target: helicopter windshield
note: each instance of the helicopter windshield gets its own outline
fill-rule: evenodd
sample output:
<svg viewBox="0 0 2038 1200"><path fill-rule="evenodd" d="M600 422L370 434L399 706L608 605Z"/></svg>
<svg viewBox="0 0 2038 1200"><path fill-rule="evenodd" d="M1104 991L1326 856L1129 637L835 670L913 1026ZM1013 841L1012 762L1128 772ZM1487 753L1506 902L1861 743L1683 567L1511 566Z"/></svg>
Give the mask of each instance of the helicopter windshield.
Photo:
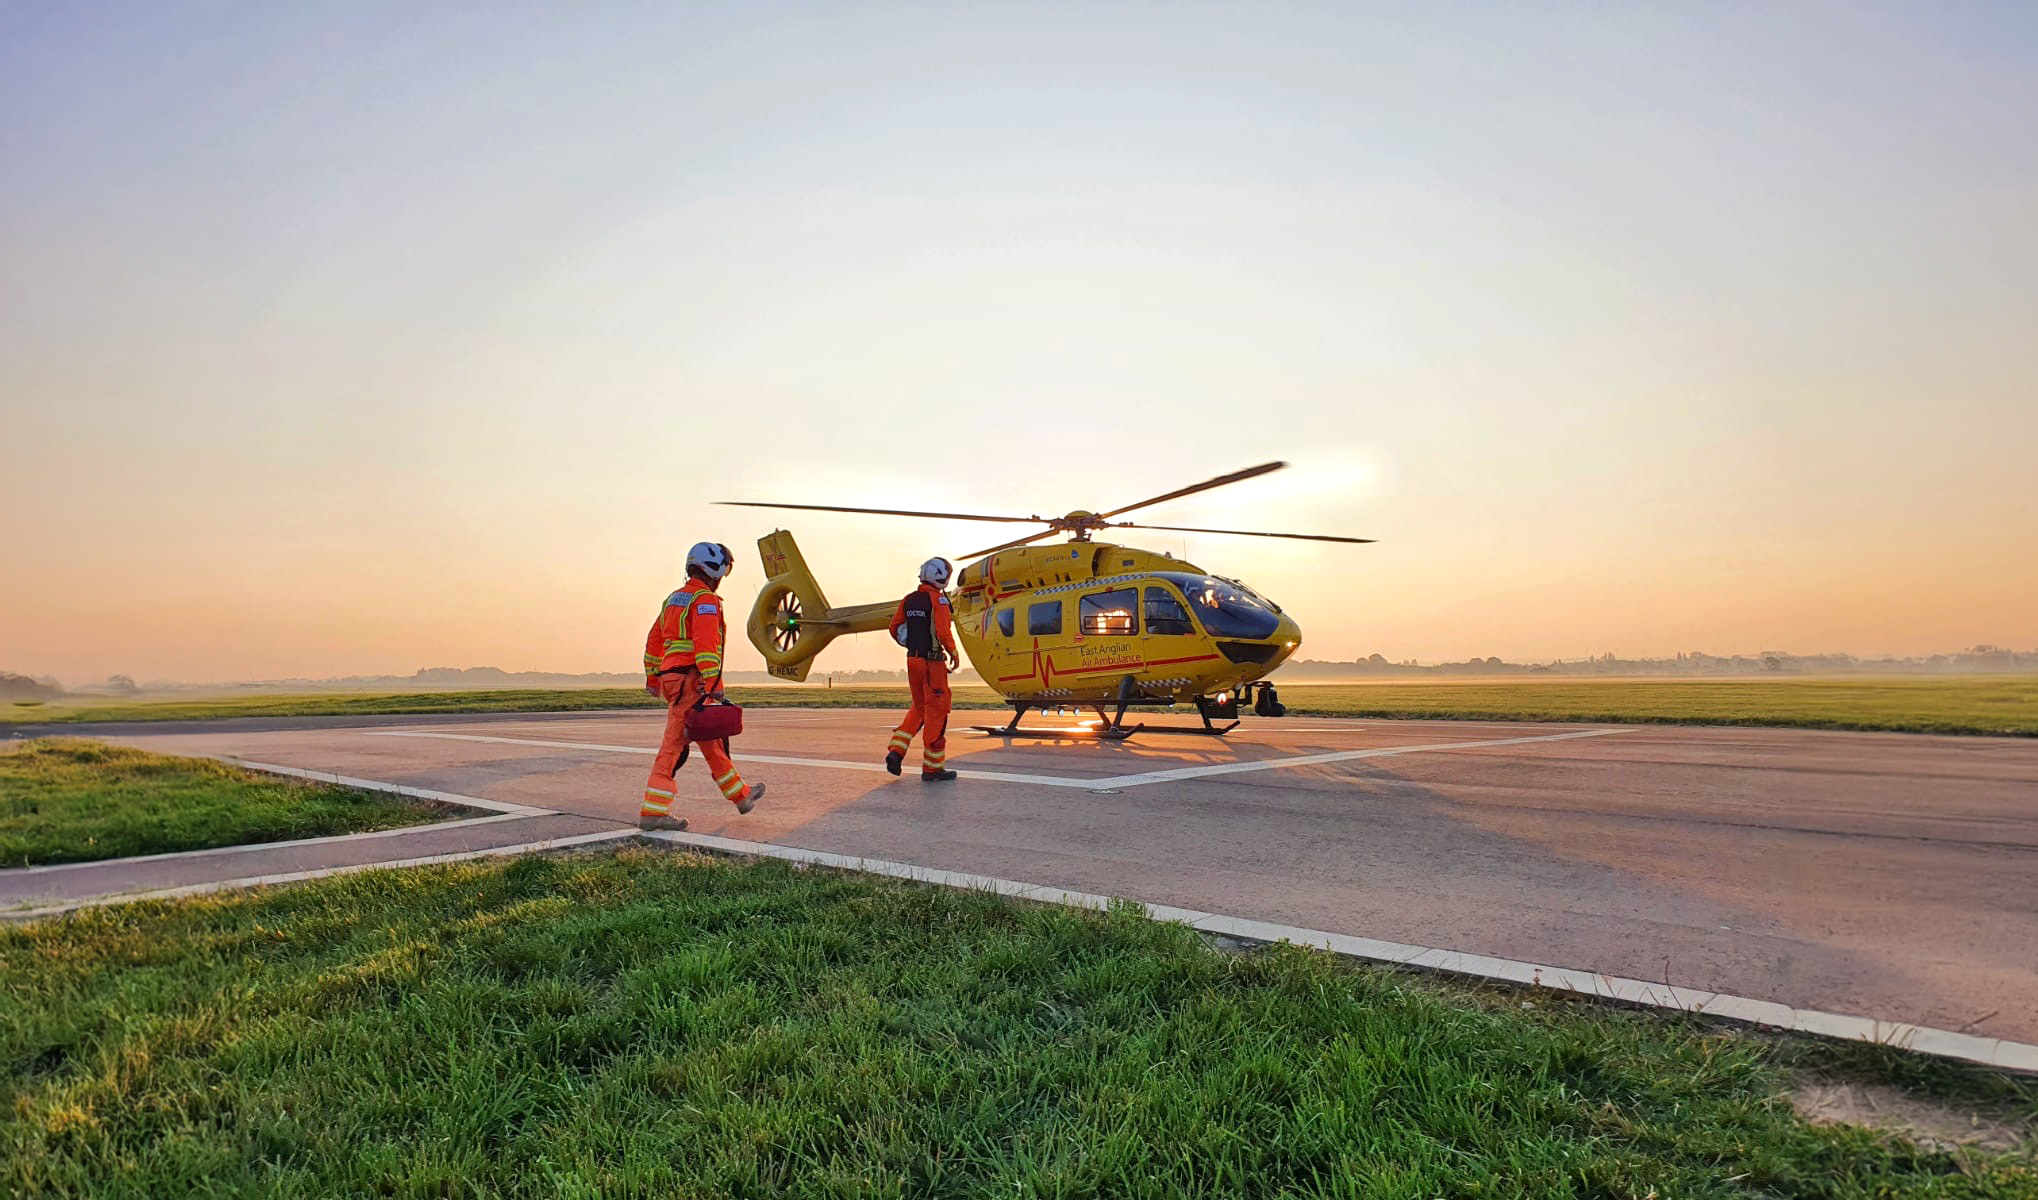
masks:
<svg viewBox="0 0 2038 1200"><path fill-rule="evenodd" d="M1209 634L1218 637L1261 639L1273 635L1279 627L1279 618L1270 603L1242 587L1211 577L1169 572L1161 575L1180 588L1193 611Z"/></svg>

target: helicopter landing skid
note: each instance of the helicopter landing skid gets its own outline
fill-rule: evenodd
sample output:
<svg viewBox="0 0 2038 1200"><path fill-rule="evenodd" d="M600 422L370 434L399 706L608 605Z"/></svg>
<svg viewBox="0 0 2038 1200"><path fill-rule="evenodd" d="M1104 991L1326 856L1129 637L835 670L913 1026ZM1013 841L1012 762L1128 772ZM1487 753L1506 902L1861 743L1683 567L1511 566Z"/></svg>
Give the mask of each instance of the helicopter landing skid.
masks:
<svg viewBox="0 0 2038 1200"><path fill-rule="evenodd" d="M1183 726L1161 726L1141 725L1132 727L1133 732L1156 734L1172 734L1223 737L1239 725L1239 721L1233 721L1220 727L1213 725L1202 728Z"/></svg>
<svg viewBox="0 0 2038 1200"><path fill-rule="evenodd" d="M971 728L994 736L1111 741L1121 741L1140 731L1140 727L1126 727L1121 720L1111 720L1100 707L1090 706L1099 719L1082 726L1053 729L1021 729L1020 722L1033 706L1017 707L1012 718L1005 726L978 725ZM1040 708L1041 713L1066 711L1075 707L1067 705L1049 705Z"/></svg>
<svg viewBox="0 0 2038 1200"><path fill-rule="evenodd" d="M1107 741L1122 741L1146 729L1142 726L1077 727L1058 729L1023 729L1015 725L1004 726L977 725L970 728L994 736L1012 738L1068 739Z"/></svg>
<svg viewBox="0 0 2038 1200"><path fill-rule="evenodd" d="M1235 719L1220 727L1211 722L1211 713L1198 704L1203 727L1172 726L1126 725L1123 720L1126 705L1121 704L1115 717L1108 716L1102 707L1094 708L1099 720L1087 726L1057 729L1022 729L1019 724L1028 710L1020 709L1006 726L977 725L970 728L993 736L1014 737L1122 741L1141 733L1175 734L1223 737L1241 723Z"/></svg>

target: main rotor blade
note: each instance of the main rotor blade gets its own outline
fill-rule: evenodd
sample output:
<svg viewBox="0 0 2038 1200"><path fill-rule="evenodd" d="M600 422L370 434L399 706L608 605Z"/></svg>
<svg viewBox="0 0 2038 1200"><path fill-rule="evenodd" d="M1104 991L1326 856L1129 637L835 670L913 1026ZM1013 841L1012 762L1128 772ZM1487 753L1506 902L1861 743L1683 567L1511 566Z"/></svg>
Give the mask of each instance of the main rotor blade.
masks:
<svg viewBox="0 0 2038 1200"><path fill-rule="evenodd" d="M1264 537L1356 544L1371 544L1376 540L1341 536L1215 529L1140 524L1131 522L1111 522L1112 527Z"/></svg>
<svg viewBox="0 0 2038 1200"><path fill-rule="evenodd" d="M987 515L822 505L761 502L714 502L718 505L886 515L955 520L1015 523L1032 523L1042 521L1039 517L993 516Z"/></svg>
<svg viewBox="0 0 2038 1200"><path fill-rule="evenodd" d="M985 549L958 556L960 559L972 560L984 557L1006 550L1029 544L1055 535L1061 531L1057 529L1049 529L1038 533Z"/></svg>
<svg viewBox="0 0 2038 1200"><path fill-rule="evenodd" d="M1144 507L1242 481L1285 468L1289 464L1277 461L1267 463L1212 479L1097 515L1101 518L1109 518Z"/></svg>

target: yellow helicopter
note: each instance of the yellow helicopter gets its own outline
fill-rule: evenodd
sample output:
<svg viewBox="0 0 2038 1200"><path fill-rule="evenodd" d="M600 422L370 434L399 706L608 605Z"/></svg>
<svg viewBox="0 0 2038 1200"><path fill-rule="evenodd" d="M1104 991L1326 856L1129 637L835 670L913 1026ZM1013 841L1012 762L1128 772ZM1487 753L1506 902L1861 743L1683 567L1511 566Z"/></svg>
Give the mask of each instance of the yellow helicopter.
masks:
<svg viewBox="0 0 2038 1200"><path fill-rule="evenodd" d="M1161 552L1091 540L1100 528L1137 528L1359 544L1373 539L1137 524L1115 519L1125 513L1281 470L1288 464L1273 461L1101 513L1078 511L1059 517L1020 517L750 501L720 502L737 506L1045 525L1045 530L959 557L970 561L956 576L955 627L970 664L1015 708L1009 725L974 727L1002 736L1086 736L1120 740L1142 731L1222 735L1236 727L1241 701L1250 701L1259 716L1280 716L1286 712L1267 677L1301 645L1300 627L1278 605L1242 584ZM773 676L802 682L820 651L839 635L887 629L897 601L832 608L789 532L780 529L757 543L766 577L746 629ZM1169 705L1194 703L1202 728L1127 726L1123 717L1133 705ZM1099 723L1085 730L1023 730L1018 725L1028 712L1082 707L1097 711ZM1035 546L1058 532L1071 535L1067 544Z"/></svg>

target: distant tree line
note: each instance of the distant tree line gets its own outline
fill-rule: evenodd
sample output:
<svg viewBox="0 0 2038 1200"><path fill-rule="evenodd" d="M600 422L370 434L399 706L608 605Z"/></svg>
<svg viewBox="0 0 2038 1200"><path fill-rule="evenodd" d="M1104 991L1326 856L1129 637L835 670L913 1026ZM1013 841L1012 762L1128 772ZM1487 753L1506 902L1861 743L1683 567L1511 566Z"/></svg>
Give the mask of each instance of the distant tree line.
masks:
<svg viewBox="0 0 2038 1200"><path fill-rule="evenodd" d="M64 695L63 690L53 678L35 678L11 672L0 671L0 701L11 702L34 702L52 700Z"/></svg>
<svg viewBox="0 0 2038 1200"><path fill-rule="evenodd" d="M1352 661L1298 660L1282 666L1279 677L1291 680L1315 678L1458 676L1615 676L1619 675L1686 676L1776 674L1833 674L2038 673L2038 649L2022 652L1983 643L1956 653L1907 658L1887 657L1866 658L1843 654L1800 655L1774 649L1750 655L1719 656L1701 652L1680 653L1673 658L1623 658L1613 653L1540 663L1508 662L1496 656L1422 665L1414 660L1392 661L1377 653Z"/></svg>

